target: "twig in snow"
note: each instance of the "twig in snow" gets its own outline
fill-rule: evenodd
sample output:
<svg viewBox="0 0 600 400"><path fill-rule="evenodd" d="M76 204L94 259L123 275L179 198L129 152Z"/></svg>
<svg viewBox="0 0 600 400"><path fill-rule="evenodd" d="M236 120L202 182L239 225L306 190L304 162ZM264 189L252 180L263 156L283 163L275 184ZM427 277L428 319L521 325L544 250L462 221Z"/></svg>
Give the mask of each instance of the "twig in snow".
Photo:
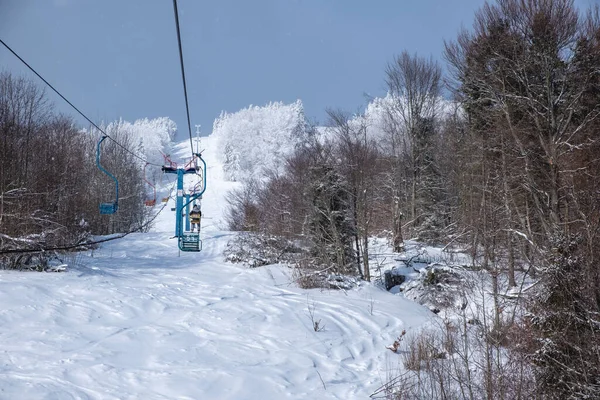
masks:
<svg viewBox="0 0 600 400"><path fill-rule="evenodd" d="M315 368L318 375L322 383L325 390L327 390L323 379L321 375L318 370L318 369Z"/></svg>

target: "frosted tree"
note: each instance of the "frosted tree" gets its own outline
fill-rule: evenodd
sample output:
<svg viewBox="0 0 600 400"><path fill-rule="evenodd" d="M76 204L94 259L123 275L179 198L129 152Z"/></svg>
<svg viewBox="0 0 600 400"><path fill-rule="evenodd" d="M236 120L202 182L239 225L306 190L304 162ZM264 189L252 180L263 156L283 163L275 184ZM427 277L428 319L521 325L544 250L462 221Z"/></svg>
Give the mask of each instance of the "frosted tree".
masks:
<svg viewBox="0 0 600 400"><path fill-rule="evenodd" d="M213 125L213 133L220 138L224 167L230 179L242 181L257 177L262 177L266 171L282 172L282 168L284 157L290 154L297 145L306 139L307 129L302 103L298 101L287 105L281 102L270 103L262 107L256 106L250 106L234 113L222 112Z"/></svg>
<svg viewBox="0 0 600 400"><path fill-rule="evenodd" d="M166 117L160 117L152 119L145 118L137 120L132 123L121 119L108 124L107 129L112 129L117 126L122 134L126 134L132 145L138 148L143 149L143 153L139 154L141 158L145 159L153 163L163 163L162 152L168 152L173 138L177 130L175 122Z"/></svg>
<svg viewBox="0 0 600 400"><path fill-rule="evenodd" d="M231 181L238 181L241 167L240 166L240 157L238 152L231 144L227 144L224 151L225 153L224 171L227 175L227 179Z"/></svg>

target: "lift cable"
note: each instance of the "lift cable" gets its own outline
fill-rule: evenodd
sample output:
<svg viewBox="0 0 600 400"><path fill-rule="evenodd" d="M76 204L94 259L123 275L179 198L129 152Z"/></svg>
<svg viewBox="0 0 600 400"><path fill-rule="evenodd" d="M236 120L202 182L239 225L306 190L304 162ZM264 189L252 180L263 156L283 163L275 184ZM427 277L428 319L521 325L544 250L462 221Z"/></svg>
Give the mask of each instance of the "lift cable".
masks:
<svg viewBox="0 0 600 400"><path fill-rule="evenodd" d="M194 154L193 141L192 137L191 124L189 108L187 89L185 73L184 67L184 63L182 45L180 31L180 25L179 21L177 4L177 0L173 0L175 19L177 34L178 44L180 59L181 69L183 84L185 101L187 116L187 120L189 135L190 142L192 154L192 159Z"/></svg>
<svg viewBox="0 0 600 400"><path fill-rule="evenodd" d="M127 148L118 142L109 135L82 112L66 98L45 79L32 67L22 58L9 46L0 38L0 43L3 45L16 57L28 68L36 75L49 87L94 127L105 136L112 141L117 145L126 151L131 154L136 158L144 162L155 166L162 167L162 165L154 163L149 162L136 154L132 152Z"/></svg>

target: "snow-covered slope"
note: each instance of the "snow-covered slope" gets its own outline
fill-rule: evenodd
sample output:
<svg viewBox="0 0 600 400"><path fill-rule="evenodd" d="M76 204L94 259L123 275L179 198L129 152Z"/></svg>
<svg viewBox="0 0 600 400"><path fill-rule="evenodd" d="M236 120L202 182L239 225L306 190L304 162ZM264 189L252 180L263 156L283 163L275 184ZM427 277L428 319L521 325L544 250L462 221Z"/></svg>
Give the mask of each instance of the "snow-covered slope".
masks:
<svg viewBox="0 0 600 400"><path fill-rule="evenodd" d="M105 243L100 249L72 257L67 273L22 273L0 270L0 399L365 399L399 368L397 356L386 349L404 328L408 331L422 325L431 315L427 310L399 296L394 296L367 283L352 291L301 290L295 286L286 267L278 266L249 269L223 262L222 252L233 233L223 230L224 195L234 184L223 181L214 140L209 137L202 140L203 154L209 165L207 190L202 201L204 250L200 253L178 253L176 239L170 239L174 232L173 200L163 209L150 233L132 234L121 240ZM315 333L310 312L324 329ZM178 147L181 155L187 153L189 142Z"/></svg>

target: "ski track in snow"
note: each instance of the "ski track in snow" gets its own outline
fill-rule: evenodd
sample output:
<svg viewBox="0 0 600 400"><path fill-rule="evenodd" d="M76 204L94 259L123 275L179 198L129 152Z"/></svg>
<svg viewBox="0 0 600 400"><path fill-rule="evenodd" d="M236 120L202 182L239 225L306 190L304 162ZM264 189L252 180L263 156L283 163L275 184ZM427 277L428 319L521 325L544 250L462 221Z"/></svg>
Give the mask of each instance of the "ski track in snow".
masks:
<svg viewBox="0 0 600 400"><path fill-rule="evenodd" d="M289 268L279 265L250 269L224 262L222 252L234 234L223 230L224 195L237 184L223 181L214 137L202 138L208 169L208 186L202 202L204 247L201 253L179 253L174 235L173 199L156 219L152 232L132 234L121 240L105 243L97 250L73 256L67 273L22 273L0 270L0 399L365 399L398 369L399 357L386 349L402 331L416 329L432 317L430 311L399 296L392 295L370 284L362 284L357 290L343 291L301 290L292 283ZM325 329L319 332L314 331L308 308ZM190 143L184 142L178 147L183 157ZM165 190L172 185L164 182Z"/></svg>

